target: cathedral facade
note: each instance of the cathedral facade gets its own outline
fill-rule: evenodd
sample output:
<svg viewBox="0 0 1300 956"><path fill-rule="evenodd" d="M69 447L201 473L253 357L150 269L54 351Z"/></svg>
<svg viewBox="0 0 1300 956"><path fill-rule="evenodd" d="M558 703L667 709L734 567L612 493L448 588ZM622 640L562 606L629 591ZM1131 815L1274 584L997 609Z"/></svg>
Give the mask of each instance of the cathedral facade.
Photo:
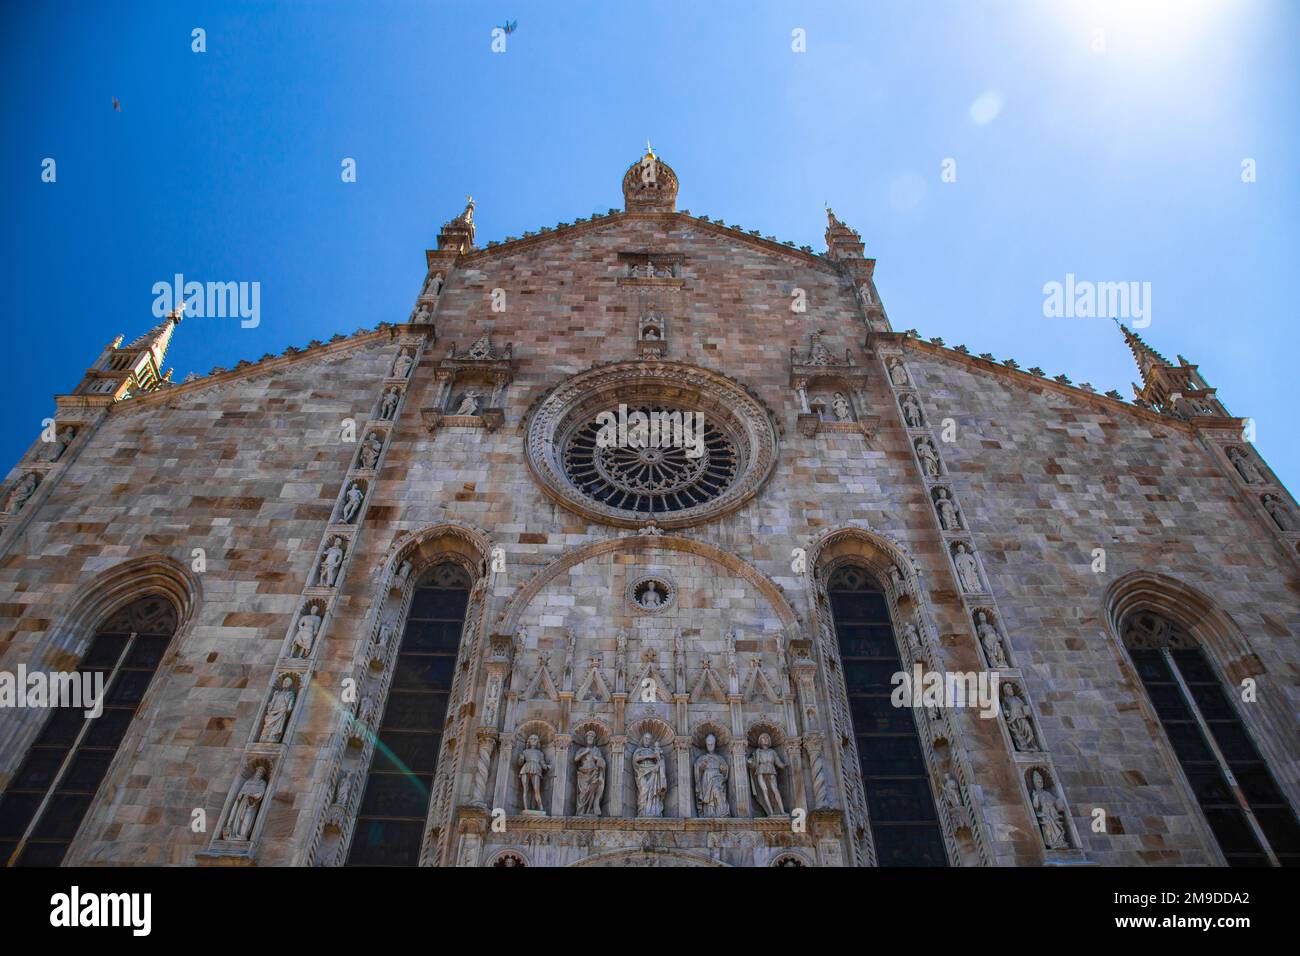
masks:
<svg viewBox="0 0 1300 956"><path fill-rule="evenodd" d="M623 176L624 207L478 247L473 201L441 230L410 317L173 384L164 357L184 309L133 342L111 342L0 490L0 670L102 676L103 709L0 707L0 856L7 865L857 866L1284 865L1299 860L1300 511L1193 363L1169 360L1124 329L1141 381L1133 401L891 327L859 235L830 212L822 253L676 208L677 173L649 150Z"/></svg>

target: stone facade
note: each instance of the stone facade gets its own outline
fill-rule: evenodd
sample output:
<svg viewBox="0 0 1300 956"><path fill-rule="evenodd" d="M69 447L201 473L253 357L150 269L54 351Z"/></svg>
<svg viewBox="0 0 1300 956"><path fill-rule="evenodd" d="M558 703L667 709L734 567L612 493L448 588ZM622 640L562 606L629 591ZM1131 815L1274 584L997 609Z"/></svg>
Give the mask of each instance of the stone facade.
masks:
<svg viewBox="0 0 1300 956"><path fill-rule="evenodd" d="M1118 636L1123 613L1141 605L1184 616L1221 674L1259 689L1241 715L1293 807L1300 802L1298 528L1272 512L1300 513L1192 365L1169 363L1127 332L1144 381L1135 404L891 330L858 236L831 214L823 255L675 209L676 174L650 155L624 176L626 209L476 248L473 204L444 227L411 318L175 385L158 372L179 314L132 345L114 344L58 409L67 442L38 442L7 478L0 550L0 669L74 667L101 615L134 593L169 594L182 622L66 858L69 863L332 865L344 860L372 744L354 730L387 694L393 652L376 635L409 601L409 580L449 554L474 578L420 860L429 865L872 865L876 859L825 586L830 569L850 561L868 569L886 596L903 663L945 673L997 669L1022 703L1033 746L969 708L914 712L950 864L1214 864L1222 859ZM584 504L542 452L589 397L600 398L684 402L730 429L737 488L678 517ZM0 790L13 777L45 714L0 711ZM646 733L663 766L662 812L642 814L635 763ZM750 763L766 736L780 760L781 813L764 808ZM726 764L725 811L700 801L695 767L710 750ZM545 759L541 808L526 808L518 768L533 735ZM598 796L580 797L575 755L591 745L604 763ZM283 734L264 732L273 693L293 692ZM1062 807L1060 839L1040 825L1044 801ZM1003 649L1001 667L978 629L981 614ZM367 703L339 697L353 680Z"/></svg>

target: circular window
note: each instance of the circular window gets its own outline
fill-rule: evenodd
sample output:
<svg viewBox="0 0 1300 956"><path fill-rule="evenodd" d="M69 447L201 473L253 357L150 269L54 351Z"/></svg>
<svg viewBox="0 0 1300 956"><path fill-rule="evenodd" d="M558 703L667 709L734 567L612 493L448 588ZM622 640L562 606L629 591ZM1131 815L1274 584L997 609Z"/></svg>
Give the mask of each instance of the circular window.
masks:
<svg viewBox="0 0 1300 956"><path fill-rule="evenodd" d="M680 527L735 510L756 492L775 464L776 437L770 414L746 390L721 375L676 363L630 363L596 369L570 379L541 400L530 416L527 435L528 464L547 492L571 509L602 522L626 526L653 524L666 528Z"/></svg>

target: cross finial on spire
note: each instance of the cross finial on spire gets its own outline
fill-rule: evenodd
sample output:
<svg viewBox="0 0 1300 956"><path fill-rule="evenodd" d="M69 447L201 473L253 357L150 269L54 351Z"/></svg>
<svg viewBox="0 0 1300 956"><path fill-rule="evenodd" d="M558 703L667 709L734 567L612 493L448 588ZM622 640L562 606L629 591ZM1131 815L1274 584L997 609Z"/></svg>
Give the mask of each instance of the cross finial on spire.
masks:
<svg viewBox="0 0 1300 956"><path fill-rule="evenodd" d="M649 137L647 137L646 146L646 155L651 158L656 158L652 147L651 142Z"/></svg>

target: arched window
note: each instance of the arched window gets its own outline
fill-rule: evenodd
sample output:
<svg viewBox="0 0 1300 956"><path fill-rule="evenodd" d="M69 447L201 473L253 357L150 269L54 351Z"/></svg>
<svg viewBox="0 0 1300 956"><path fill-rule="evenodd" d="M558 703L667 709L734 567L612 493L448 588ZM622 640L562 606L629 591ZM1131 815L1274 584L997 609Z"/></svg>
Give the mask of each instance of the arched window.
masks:
<svg viewBox="0 0 1300 956"><path fill-rule="evenodd" d="M102 714L87 718L85 704L55 708L0 801L0 859L8 866L54 866L61 863L92 803L121 741L177 628L177 610L167 599L157 595L141 598L117 611L97 629L75 674L102 676L104 695Z"/></svg>
<svg viewBox="0 0 1300 956"><path fill-rule="evenodd" d="M348 855L348 865L414 866L418 863L455 666L471 585L470 575L458 564L447 562L431 567L418 581L412 597Z"/></svg>
<svg viewBox="0 0 1300 956"><path fill-rule="evenodd" d="M1153 612L1141 611L1130 616L1123 625L1123 639L1171 745L1229 866L1300 865L1300 825L1239 717L1233 702L1198 643L1183 627Z"/></svg>
<svg viewBox="0 0 1300 956"><path fill-rule="evenodd" d="M894 687L893 676L903 669L886 599L865 570L856 566L842 566L832 573L827 586L870 817L870 825L878 861L881 866L947 866L947 858L912 708L896 708L890 700Z"/></svg>

